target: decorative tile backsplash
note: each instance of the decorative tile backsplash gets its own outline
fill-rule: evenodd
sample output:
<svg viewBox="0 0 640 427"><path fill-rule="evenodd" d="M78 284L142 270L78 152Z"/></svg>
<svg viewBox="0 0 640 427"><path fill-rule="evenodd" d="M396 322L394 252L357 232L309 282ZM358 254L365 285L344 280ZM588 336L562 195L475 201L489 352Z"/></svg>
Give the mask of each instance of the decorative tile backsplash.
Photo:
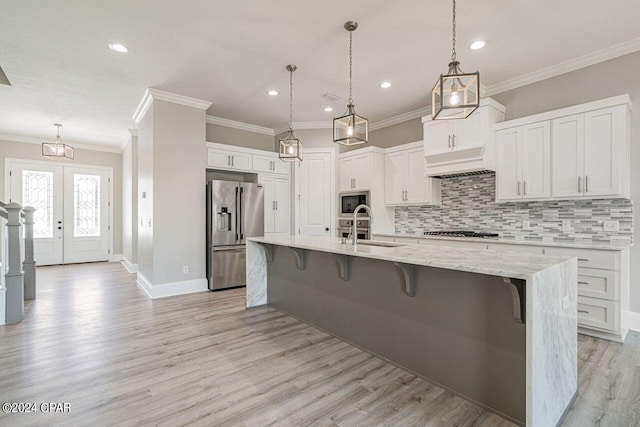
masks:
<svg viewBox="0 0 640 427"><path fill-rule="evenodd" d="M438 207L429 206L395 207L395 233L421 234L425 231L432 231L450 229L496 232L506 238L549 241L557 240L570 241L576 240L625 244L633 242L633 208L631 200L621 199L541 201L502 203L495 203L495 174L450 178L442 180L442 205ZM604 231L604 220L614 220L619 222L619 231ZM563 221L570 221L570 230L563 231ZM527 230L523 226L523 221L529 221Z"/></svg>

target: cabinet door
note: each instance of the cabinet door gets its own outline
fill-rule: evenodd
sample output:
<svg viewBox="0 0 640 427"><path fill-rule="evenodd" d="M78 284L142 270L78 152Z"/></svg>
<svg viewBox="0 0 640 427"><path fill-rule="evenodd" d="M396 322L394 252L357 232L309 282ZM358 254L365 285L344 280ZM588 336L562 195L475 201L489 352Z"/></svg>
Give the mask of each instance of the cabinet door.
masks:
<svg viewBox="0 0 640 427"><path fill-rule="evenodd" d="M353 157L339 158L339 191L348 191L354 189L353 178L353 167L354 161Z"/></svg>
<svg viewBox="0 0 640 427"><path fill-rule="evenodd" d="M521 175L522 179L522 191L523 199L536 199L549 198L551 195L551 173L550 169L551 165L551 156L550 152L551 148L550 121L537 123L528 125L522 127L521 161L522 163Z"/></svg>
<svg viewBox="0 0 640 427"><path fill-rule="evenodd" d="M252 170L252 156L251 154L236 152L230 152L231 156L231 169L248 170Z"/></svg>
<svg viewBox="0 0 640 427"><path fill-rule="evenodd" d="M515 127L517 128L504 129L496 132L497 169L496 173L497 191L497 201L521 199L521 178L520 174L522 157L520 153L520 146L522 138L522 127Z"/></svg>
<svg viewBox="0 0 640 427"><path fill-rule="evenodd" d="M406 188L405 184L407 171L407 156L405 151L399 151L390 153L385 156L385 204L390 205L399 205L404 203L404 192Z"/></svg>
<svg viewBox="0 0 640 427"><path fill-rule="evenodd" d="M355 189L360 190L369 190L370 184L371 158L371 154L369 153L354 156L353 162L353 167L354 185Z"/></svg>
<svg viewBox="0 0 640 427"><path fill-rule="evenodd" d="M231 157L229 152L225 150L214 149L212 148L208 148L207 166L214 168L223 168L227 169L231 168Z"/></svg>
<svg viewBox="0 0 640 427"><path fill-rule="evenodd" d="M266 156L257 155L253 155L253 170L259 172L273 172L273 168L274 160L272 157Z"/></svg>
<svg viewBox="0 0 640 427"><path fill-rule="evenodd" d="M274 196L275 206L274 229L274 233L290 233L290 191L289 180L284 178L274 178Z"/></svg>
<svg viewBox="0 0 640 427"><path fill-rule="evenodd" d="M406 150L406 167L405 202L413 204L423 203L428 204L432 202L431 187L431 179L425 177L425 170L423 148Z"/></svg>
<svg viewBox="0 0 640 427"><path fill-rule="evenodd" d="M437 120L435 121L427 122L424 126L424 135L425 139L424 144L424 150L425 154L434 154L445 153L451 150L451 126L449 121L441 121Z"/></svg>
<svg viewBox="0 0 640 427"><path fill-rule="evenodd" d="M622 192L619 172L622 167L622 156L620 148L624 137L624 119L625 107L613 107L585 113L584 157L585 161L584 172L584 196L597 196L621 194Z"/></svg>
<svg viewBox="0 0 640 427"><path fill-rule="evenodd" d="M486 133L484 130L482 124L487 121L485 117L488 112L488 110L481 108L470 115L468 118L460 120L452 120L451 123L452 145L453 150L465 149L485 145L486 142L483 137Z"/></svg>
<svg viewBox="0 0 640 427"><path fill-rule="evenodd" d="M273 171L274 173L283 174L290 174L291 170L291 162L286 162L281 160L277 157L273 157Z"/></svg>
<svg viewBox="0 0 640 427"><path fill-rule="evenodd" d="M552 121L552 147L551 151L552 173L552 196L556 198L582 196L584 189L583 175L584 169L584 114L563 117Z"/></svg>
<svg viewBox="0 0 640 427"><path fill-rule="evenodd" d="M263 185L264 191L264 214L265 218L264 223L264 233L274 233L275 202L274 197L274 178L262 175L260 175L259 182Z"/></svg>

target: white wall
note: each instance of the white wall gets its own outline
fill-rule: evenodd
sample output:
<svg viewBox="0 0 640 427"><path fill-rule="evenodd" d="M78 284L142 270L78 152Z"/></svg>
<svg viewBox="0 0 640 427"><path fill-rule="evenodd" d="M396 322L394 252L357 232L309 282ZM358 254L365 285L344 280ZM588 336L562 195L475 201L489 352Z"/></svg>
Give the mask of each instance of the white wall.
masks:
<svg viewBox="0 0 640 427"><path fill-rule="evenodd" d="M138 144L136 135L131 135L122 153L122 253L123 257L133 264L137 264L138 248L138 193L137 189L138 173Z"/></svg>
<svg viewBox="0 0 640 427"><path fill-rule="evenodd" d="M74 153L75 160L60 160L62 165L71 165L78 164L113 167L113 188L114 194L112 195L113 211L114 216L113 221L113 254L122 254L122 154L111 152L82 149L75 148ZM5 158L12 158L43 161L41 160L51 161L51 159L42 157L41 144L7 141L0 140L0 193L0 200L4 200Z"/></svg>

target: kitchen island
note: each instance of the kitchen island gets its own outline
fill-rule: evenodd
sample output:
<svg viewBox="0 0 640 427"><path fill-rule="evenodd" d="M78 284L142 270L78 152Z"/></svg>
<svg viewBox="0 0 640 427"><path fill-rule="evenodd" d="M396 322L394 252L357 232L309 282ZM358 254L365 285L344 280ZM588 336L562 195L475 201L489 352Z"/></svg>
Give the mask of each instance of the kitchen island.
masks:
<svg viewBox="0 0 640 427"><path fill-rule="evenodd" d="M379 243L383 246L359 243L356 247L337 238L281 235L252 238L247 242L247 307L268 305L316 326L487 408L521 425L534 426L553 426L559 422L577 392L577 259L426 245Z"/></svg>

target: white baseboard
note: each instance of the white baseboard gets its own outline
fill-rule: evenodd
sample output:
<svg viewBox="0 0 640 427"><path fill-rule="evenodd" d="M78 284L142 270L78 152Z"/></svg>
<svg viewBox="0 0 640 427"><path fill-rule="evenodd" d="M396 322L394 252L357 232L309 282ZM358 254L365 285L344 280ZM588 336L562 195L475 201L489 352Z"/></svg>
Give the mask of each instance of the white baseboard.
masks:
<svg viewBox="0 0 640 427"><path fill-rule="evenodd" d="M114 254L110 256L109 262L119 262L123 260L123 258L122 254Z"/></svg>
<svg viewBox="0 0 640 427"><path fill-rule="evenodd" d="M122 256L122 260L120 261L125 268L129 273L137 273L138 269L138 264L131 263L126 257Z"/></svg>
<svg viewBox="0 0 640 427"><path fill-rule="evenodd" d="M178 282L174 282L158 284L152 284L142 273L138 272L137 275L137 283L141 289L145 292L150 299L155 299L204 291L208 291L208 286L206 278L196 279Z"/></svg>
<svg viewBox="0 0 640 427"><path fill-rule="evenodd" d="M636 331L640 331L640 312L632 312L630 311L626 313L627 315L627 319L628 329Z"/></svg>

